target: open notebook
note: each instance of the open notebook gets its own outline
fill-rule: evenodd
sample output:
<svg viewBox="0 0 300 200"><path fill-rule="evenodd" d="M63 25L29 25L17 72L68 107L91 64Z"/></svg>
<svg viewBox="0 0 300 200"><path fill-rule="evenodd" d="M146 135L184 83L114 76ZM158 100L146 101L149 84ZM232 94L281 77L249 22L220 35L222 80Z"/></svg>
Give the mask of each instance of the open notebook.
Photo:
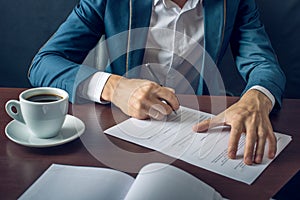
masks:
<svg viewBox="0 0 300 200"><path fill-rule="evenodd" d="M19 199L22 200L32 200L36 199L51 200L56 200L60 199L67 200L109 200L118 200L122 199L133 200L139 199L158 200L173 199L171 200L182 199L188 200L191 199L214 200L223 199L221 195L211 187L195 177L180 169L170 165L159 163L152 163L143 167L135 179L127 174L119 171L105 168L72 166L52 164L37 180Z"/></svg>

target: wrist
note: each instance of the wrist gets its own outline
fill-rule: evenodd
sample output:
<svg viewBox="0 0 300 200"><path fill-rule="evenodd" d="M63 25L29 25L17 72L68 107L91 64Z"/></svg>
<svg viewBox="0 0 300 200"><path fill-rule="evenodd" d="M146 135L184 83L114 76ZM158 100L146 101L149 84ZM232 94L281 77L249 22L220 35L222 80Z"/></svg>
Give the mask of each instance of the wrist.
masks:
<svg viewBox="0 0 300 200"><path fill-rule="evenodd" d="M117 75L111 75L108 79L105 85L104 86L103 91L101 95L101 98L102 100L111 102L113 97L114 92L117 86L117 85L122 77Z"/></svg>
<svg viewBox="0 0 300 200"><path fill-rule="evenodd" d="M272 104L272 108L274 107L276 99L275 101L275 98L269 90L262 86L256 85L254 86L253 86L248 90L253 90L251 89L257 90L261 92L265 95L270 99Z"/></svg>
<svg viewBox="0 0 300 200"><path fill-rule="evenodd" d="M272 102L265 94L258 90L253 89L248 91L243 95L242 99L246 100L246 101L250 106L253 102L261 108L265 108L263 109L270 113L273 107Z"/></svg>

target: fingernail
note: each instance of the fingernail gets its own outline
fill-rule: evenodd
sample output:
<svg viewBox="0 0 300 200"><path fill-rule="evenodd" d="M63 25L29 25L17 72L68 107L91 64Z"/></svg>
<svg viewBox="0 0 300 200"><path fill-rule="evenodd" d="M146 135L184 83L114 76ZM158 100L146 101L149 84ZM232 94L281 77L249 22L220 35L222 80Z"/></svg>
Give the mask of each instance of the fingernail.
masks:
<svg viewBox="0 0 300 200"><path fill-rule="evenodd" d="M259 164L262 162L262 156L256 156L255 161L258 165Z"/></svg>
<svg viewBox="0 0 300 200"><path fill-rule="evenodd" d="M253 161L252 163L252 158L248 156L244 159L245 164L250 165L252 165Z"/></svg>
<svg viewBox="0 0 300 200"><path fill-rule="evenodd" d="M228 153L228 157L231 159L235 159L236 157L236 155L234 151L229 151Z"/></svg>
<svg viewBox="0 0 300 200"><path fill-rule="evenodd" d="M270 159L273 159L275 157L275 153L270 153L269 156Z"/></svg>

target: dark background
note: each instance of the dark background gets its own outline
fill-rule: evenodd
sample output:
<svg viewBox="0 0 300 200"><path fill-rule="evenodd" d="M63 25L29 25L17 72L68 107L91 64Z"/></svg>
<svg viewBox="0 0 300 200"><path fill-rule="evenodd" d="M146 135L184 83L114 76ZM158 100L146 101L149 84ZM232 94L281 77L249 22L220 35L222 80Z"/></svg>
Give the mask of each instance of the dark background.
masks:
<svg viewBox="0 0 300 200"><path fill-rule="evenodd" d="M64 21L73 8L80 0L60 0L56 1L50 0L0 0L0 48L1 48L0 55L0 68L1 72L0 77L0 87L30 87L30 84L27 78L27 72L32 59L39 49L49 38L56 30L60 24Z"/></svg>
<svg viewBox="0 0 300 200"><path fill-rule="evenodd" d="M12 1L6 0L0 0L0 11L1 15L0 20L0 68L1 72L0 77L0 87L31 87L27 78L27 72L33 57L41 46L45 43L58 27L65 19L79 0L66 0L60 1L38 0L16 0ZM287 78L287 83L285 93L285 98L300 98L300 59L299 55L300 49L300 0L257 0L258 5L261 12L261 19L265 26L277 55L282 68L286 74ZM222 68L221 72L223 75L226 88L229 94L236 96L240 95L244 83L234 69L229 50L222 63Z"/></svg>

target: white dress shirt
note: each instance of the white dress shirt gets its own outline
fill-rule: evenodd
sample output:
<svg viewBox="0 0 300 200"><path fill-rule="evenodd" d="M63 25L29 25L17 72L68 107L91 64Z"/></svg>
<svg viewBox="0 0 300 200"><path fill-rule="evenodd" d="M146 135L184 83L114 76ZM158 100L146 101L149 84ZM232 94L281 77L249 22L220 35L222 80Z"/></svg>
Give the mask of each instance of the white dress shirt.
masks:
<svg viewBox="0 0 300 200"><path fill-rule="evenodd" d="M204 40L204 28L202 0L188 0L182 8L181 8L171 0L154 0L153 5L150 24L144 58L144 63L158 64L164 67L160 67L160 72L155 71L159 78L159 81L165 84L166 82L170 83L174 78L170 72L171 67L175 69L182 64L187 56L192 53L193 48L198 45L202 45ZM101 72L97 72L92 76L81 84L79 91L79 95L84 98L95 102L106 103L100 99L104 86L110 75L109 73ZM275 103L275 98L266 88L259 86L255 86L249 89L255 89L261 91L271 100L273 107ZM188 69L184 71L190 71Z"/></svg>

